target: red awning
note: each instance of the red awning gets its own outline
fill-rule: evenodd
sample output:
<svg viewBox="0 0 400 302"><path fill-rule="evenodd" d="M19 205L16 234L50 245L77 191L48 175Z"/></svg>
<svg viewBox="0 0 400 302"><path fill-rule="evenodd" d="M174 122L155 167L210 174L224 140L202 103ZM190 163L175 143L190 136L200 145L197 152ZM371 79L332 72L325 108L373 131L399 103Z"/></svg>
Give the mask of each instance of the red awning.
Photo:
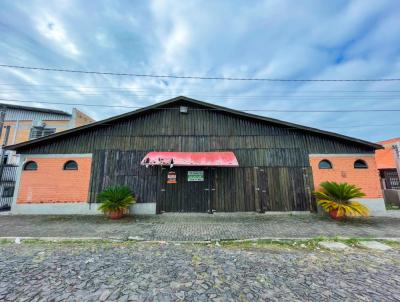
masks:
<svg viewBox="0 0 400 302"><path fill-rule="evenodd" d="M235 155L233 152L149 152L144 158L141 162L141 165L150 166L156 165L167 166L194 166L229 167L238 167L239 165Z"/></svg>

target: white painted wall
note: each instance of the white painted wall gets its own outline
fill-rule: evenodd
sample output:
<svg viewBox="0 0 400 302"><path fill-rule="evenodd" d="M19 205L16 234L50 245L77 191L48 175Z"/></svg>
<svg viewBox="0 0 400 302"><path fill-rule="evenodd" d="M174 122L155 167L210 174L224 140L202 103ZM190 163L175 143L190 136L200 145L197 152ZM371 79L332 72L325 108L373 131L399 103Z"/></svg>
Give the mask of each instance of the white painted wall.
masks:
<svg viewBox="0 0 400 302"><path fill-rule="evenodd" d="M50 203L46 204L18 204L12 207L12 215L103 215L103 213L98 209L99 205L98 203L67 203L53 204ZM132 205L129 210L130 215L156 215L156 203L138 203Z"/></svg>
<svg viewBox="0 0 400 302"><path fill-rule="evenodd" d="M385 203L383 198L373 198L375 199L367 198L363 198L361 199L357 199L359 202L367 207L368 207L371 216L377 216L384 215L386 214L386 210Z"/></svg>

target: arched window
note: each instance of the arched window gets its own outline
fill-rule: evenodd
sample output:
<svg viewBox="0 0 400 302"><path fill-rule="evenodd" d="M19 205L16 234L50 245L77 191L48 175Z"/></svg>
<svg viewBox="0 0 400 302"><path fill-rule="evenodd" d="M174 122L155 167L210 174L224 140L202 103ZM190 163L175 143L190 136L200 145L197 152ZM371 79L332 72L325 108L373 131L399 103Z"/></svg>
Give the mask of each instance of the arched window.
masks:
<svg viewBox="0 0 400 302"><path fill-rule="evenodd" d="M359 159L355 161L354 164L354 168L357 169L367 169L368 167L367 163L363 160Z"/></svg>
<svg viewBox="0 0 400 302"><path fill-rule="evenodd" d="M78 166L76 162L72 160L68 161L64 164L64 165L63 169L66 170L78 170Z"/></svg>
<svg viewBox="0 0 400 302"><path fill-rule="evenodd" d="M37 170L38 168L38 166L36 162L34 161L29 161L26 163L25 164L23 168L23 170L32 171Z"/></svg>
<svg viewBox="0 0 400 302"><path fill-rule="evenodd" d="M330 161L325 159L323 161L322 159L319 163L319 169L332 169L332 165Z"/></svg>

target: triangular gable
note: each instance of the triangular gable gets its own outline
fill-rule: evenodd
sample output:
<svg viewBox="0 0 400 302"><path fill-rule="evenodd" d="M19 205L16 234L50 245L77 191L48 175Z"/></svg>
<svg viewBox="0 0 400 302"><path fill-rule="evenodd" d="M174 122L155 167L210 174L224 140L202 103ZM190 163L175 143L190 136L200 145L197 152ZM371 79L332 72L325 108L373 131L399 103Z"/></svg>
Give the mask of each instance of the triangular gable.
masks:
<svg viewBox="0 0 400 302"><path fill-rule="evenodd" d="M182 96L180 96L161 102L133 111L119 115L96 122L79 127L70 129L44 137L29 141L24 142L17 144L8 146L4 149L17 150L23 147L34 146L38 145L44 142L50 141L56 138L61 138L93 128L94 129L102 125L118 121L130 117L144 113L151 110L163 107L184 101L184 102L193 104L231 114L240 117L244 117L255 120L271 123L276 125L298 129L307 132L330 137L355 143L377 149L382 149L382 146L374 143L343 135L310 127L304 126L267 117L260 116L232 109L209 103Z"/></svg>

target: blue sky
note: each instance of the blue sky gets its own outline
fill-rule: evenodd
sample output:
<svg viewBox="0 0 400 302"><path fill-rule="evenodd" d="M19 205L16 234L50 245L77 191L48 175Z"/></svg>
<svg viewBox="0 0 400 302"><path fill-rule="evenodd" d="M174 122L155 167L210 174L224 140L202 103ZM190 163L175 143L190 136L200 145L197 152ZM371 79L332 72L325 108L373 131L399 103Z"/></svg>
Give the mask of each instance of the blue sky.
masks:
<svg viewBox="0 0 400 302"><path fill-rule="evenodd" d="M400 2L396 0L322 1L303 0L249 1L69 1L25 1L1 0L0 5L0 64L134 73L237 77L256 77L298 79L400 78ZM179 79L159 79L73 74L0 68L0 98L38 102L24 104L71 111L71 106L41 104L39 101L132 106L145 106L179 95L183 95L237 109L323 110L358 109L400 109L400 82L277 83L187 80ZM303 113L289 113L263 112L259 114L373 141L400 136L399 112ZM78 107L96 119L100 119L125 112L128 108Z"/></svg>

